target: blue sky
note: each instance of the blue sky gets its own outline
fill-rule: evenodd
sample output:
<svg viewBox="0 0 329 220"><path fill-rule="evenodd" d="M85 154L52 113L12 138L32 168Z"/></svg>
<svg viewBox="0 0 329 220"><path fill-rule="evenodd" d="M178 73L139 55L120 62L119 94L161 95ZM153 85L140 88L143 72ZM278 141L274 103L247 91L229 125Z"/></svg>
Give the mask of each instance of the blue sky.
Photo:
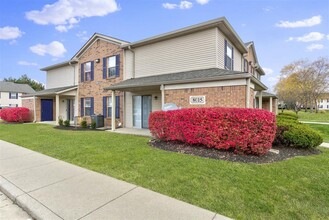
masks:
<svg viewBox="0 0 329 220"><path fill-rule="evenodd" d="M31 0L27 1L17 0L0 0L0 79L7 77L18 77L25 73L33 79L45 83L45 73L38 69L70 59L83 45L90 36L96 32L111 36L131 42L219 17L225 16L244 42L254 41L260 64L268 74L262 80L270 89L276 83L282 67L295 60L305 58L312 60L322 56L329 56L329 1L323 0L188 0L85 0Z"/></svg>

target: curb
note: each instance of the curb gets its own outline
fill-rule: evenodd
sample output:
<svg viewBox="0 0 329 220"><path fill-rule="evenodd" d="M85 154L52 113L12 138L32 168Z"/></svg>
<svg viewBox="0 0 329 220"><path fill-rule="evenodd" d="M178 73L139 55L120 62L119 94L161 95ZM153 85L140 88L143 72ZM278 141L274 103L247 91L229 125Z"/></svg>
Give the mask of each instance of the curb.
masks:
<svg viewBox="0 0 329 220"><path fill-rule="evenodd" d="M29 215L35 219L59 220L63 219L57 215L38 201L32 197L27 193L23 191L13 184L1 176L0 177L0 190L7 196L16 204L29 214Z"/></svg>

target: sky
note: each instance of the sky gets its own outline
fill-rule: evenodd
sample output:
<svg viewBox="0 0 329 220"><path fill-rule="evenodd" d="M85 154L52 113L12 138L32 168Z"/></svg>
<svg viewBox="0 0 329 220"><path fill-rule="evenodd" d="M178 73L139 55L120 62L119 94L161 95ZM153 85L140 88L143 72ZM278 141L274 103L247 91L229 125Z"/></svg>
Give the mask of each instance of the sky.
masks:
<svg viewBox="0 0 329 220"><path fill-rule="evenodd" d="M216 18L225 16L244 42L254 41L259 63L267 74L261 79L266 84L271 92L278 79L282 68L295 60L304 59L314 60L323 56L329 57L329 0L323 0L45 0L44 0L0 0L0 79L11 77L17 78L24 74L39 82L46 83L46 74L39 69L71 59L74 55L95 32L132 42Z"/></svg>

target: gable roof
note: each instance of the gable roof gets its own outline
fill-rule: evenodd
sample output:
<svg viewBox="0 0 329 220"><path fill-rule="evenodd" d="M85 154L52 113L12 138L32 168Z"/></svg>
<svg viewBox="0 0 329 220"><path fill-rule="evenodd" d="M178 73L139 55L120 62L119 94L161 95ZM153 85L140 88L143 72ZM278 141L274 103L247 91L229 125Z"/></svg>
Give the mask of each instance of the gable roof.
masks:
<svg viewBox="0 0 329 220"><path fill-rule="evenodd" d="M265 75L265 73L263 69L261 67L258 61L257 55L256 52L255 46L253 41L249 41L251 42L244 43L244 44L248 50L251 46L251 48L255 61L255 66L256 70L258 70L261 75Z"/></svg>
<svg viewBox="0 0 329 220"><path fill-rule="evenodd" d="M9 92L26 93L31 93L35 92L35 90L31 88L28 84L21 84L10 82L8 82L0 81L0 91L3 92Z"/></svg>
<svg viewBox="0 0 329 220"><path fill-rule="evenodd" d="M100 39L111 43L116 44L119 46L123 44L128 44L129 42L105 35L97 33L94 33L93 35L82 47L71 59L71 60L75 58L79 58L85 51L86 50L98 39Z"/></svg>
<svg viewBox="0 0 329 220"><path fill-rule="evenodd" d="M124 48L132 47L136 47L161 41L176 37L177 37L192 33L202 30L204 30L215 27L218 27L242 53L247 53L247 50L243 42L239 36L235 31L228 21L225 17L221 17L216 19L215 19L204 22L176 30L162 34L151 37L145 39L130 43L122 45L121 47Z"/></svg>

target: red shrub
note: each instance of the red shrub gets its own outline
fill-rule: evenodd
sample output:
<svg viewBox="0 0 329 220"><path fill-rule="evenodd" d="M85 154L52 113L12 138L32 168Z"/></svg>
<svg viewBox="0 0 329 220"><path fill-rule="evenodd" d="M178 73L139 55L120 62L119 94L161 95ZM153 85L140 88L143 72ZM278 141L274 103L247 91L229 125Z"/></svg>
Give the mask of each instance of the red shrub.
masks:
<svg viewBox="0 0 329 220"><path fill-rule="evenodd" d="M30 116L30 110L27 108L21 107L17 107L15 108L9 108L3 109L2 108L0 117L5 121L8 122L26 122L31 121Z"/></svg>
<svg viewBox="0 0 329 220"><path fill-rule="evenodd" d="M163 112L165 111L152 112L149 119L149 127L153 136L159 139L167 141L178 141L198 145L203 145L212 148L229 150L233 150L237 153L255 154L260 155L265 154L272 146L276 131L275 114L264 110L254 109L230 108L191 108L189 109L183 109Z"/></svg>

